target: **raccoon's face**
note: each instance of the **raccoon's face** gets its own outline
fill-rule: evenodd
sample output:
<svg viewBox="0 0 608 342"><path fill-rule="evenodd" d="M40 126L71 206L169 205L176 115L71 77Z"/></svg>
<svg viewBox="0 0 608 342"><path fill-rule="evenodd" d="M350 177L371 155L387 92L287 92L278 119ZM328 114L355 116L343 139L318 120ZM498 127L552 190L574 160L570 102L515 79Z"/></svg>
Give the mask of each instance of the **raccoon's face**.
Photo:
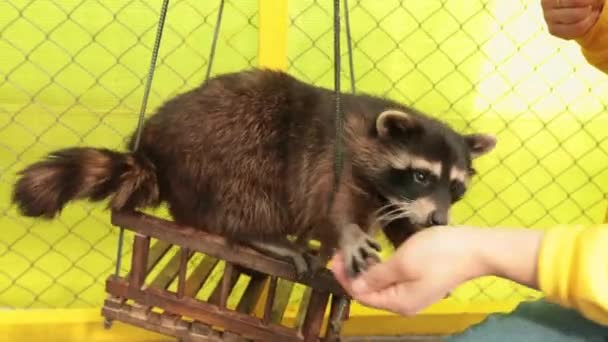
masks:
<svg viewBox="0 0 608 342"><path fill-rule="evenodd" d="M459 134L443 123L417 113L394 110L379 113L371 130L371 137L367 142L366 152L354 154L358 171L370 182L380 200L381 206L376 213L376 220L383 226L396 219L408 219L414 226L423 227L448 224L450 207L462 198L474 173L471 163L473 159L490 152L497 142L493 136L481 134L463 135Z"/></svg>

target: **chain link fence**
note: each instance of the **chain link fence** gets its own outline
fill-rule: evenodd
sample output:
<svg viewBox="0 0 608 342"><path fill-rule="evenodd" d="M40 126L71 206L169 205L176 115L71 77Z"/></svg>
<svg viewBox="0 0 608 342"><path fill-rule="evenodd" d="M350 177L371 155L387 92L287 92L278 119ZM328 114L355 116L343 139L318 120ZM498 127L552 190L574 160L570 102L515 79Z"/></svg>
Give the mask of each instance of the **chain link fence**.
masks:
<svg viewBox="0 0 608 342"><path fill-rule="evenodd" d="M92 307L101 305L104 295L104 279L113 272L119 231L110 225L105 205L73 204L54 222L23 219L9 203L11 189L17 171L52 150L72 145L89 145L123 149L127 138L135 128L162 1L68 1L0 1L0 144L0 203L2 212L0 246L0 306L12 308L27 307ZM199 84L205 77L211 43L220 5L220 1L172 0L170 4L154 80L148 106L150 113L166 99ZM213 72L225 72L257 65L257 0L240 1L226 1ZM125 241L123 271L127 270L132 236L127 235ZM157 214L167 214L164 209Z"/></svg>
<svg viewBox="0 0 608 342"><path fill-rule="evenodd" d="M497 133L499 143L495 151L475 162L479 174L469 195L454 209L454 222L484 225L545 227L562 223L590 224L602 221L606 208L605 190L608 183L608 159L607 78L585 63L577 45L550 37L545 28L539 2L486 0L446 1L348 0L356 91L390 96L446 120L459 130ZM0 205L0 266L0 307L99 307L104 297L103 281L114 269L118 230L110 226L106 206L74 203L54 222L30 220L19 216L9 202L16 171L54 149L72 145L89 145L123 149L126 139L135 128L152 47L161 1L0 1ZM170 4L149 104L148 114L168 98L198 85L204 78L220 1L173 0ZM293 0L289 2L288 71L299 78L318 85L333 87L333 1ZM212 75L257 65L257 0L226 0ZM498 301L527 298L537 294L506 281L490 278L473 281L454 292L452 296L462 302ZM343 91L351 91L346 36L343 29ZM130 236L126 236L124 261L129 261Z"/></svg>

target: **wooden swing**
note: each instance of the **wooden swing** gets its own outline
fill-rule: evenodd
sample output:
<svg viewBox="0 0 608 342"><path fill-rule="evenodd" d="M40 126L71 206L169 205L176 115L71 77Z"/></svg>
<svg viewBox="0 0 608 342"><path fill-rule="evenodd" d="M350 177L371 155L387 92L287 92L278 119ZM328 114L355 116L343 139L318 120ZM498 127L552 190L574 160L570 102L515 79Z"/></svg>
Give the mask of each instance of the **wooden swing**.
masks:
<svg viewBox="0 0 608 342"><path fill-rule="evenodd" d="M291 263L266 256L244 246L228 244L225 239L189 227L179 226L172 222L137 212L112 212L112 224L132 230L135 234L130 272L124 277L113 275L106 280L106 290L110 297L106 299L102 312L108 323L115 320L179 338L185 341L253 340L258 341L318 341L323 334L323 341L338 341L342 323L347 314L348 296L326 269L309 279L297 280L295 270ZM307 286L295 323L288 326L281 324L295 282ZM224 264L222 279L216 285L206 301L196 298L198 293L210 280L211 271L220 262ZM240 275L246 275L250 280L234 308L227 308L227 301ZM152 277L148 276L173 245L180 250ZM324 335L321 330L328 302L330 305L330 323ZM188 262L198 253L203 255L202 261L189 269ZM254 310L261 303L263 307L263 315L256 317ZM167 287L177 279L177 291L171 291ZM157 241L151 246L151 238Z"/></svg>
<svg viewBox="0 0 608 342"><path fill-rule="evenodd" d="M291 263L264 255L248 247L227 242L224 238L140 212L114 212L111 219L112 224L120 228L116 270L106 281L107 298L102 309L106 328L110 328L114 320L188 341L339 341L342 323L348 316L350 299L327 268L309 279L297 279L295 269ZM163 0L152 57L140 113L134 150L138 148L149 93L155 68L169 0ZM340 0L334 0L334 38L336 118L336 134L340 137L343 129L339 98L340 88ZM295 319L290 325L283 323L291 293L297 282L306 288ZM130 270L124 277L119 274L125 229L135 232ZM209 79L225 1L220 0L220 4L211 49L206 77ZM228 300L240 276L244 276L250 280L234 307L227 307ZM336 139L336 180L342 171L342 139ZM350 64L352 92L354 86L347 4L344 0ZM223 264L222 279L213 287L210 275L219 264ZM214 289L206 300L200 299L199 293L208 284ZM158 262L172 249L178 250L164 266ZM322 330L328 304L329 318L326 330ZM196 257L203 259L194 266L188 262ZM177 282L176 290L168 289Z"/></svg>

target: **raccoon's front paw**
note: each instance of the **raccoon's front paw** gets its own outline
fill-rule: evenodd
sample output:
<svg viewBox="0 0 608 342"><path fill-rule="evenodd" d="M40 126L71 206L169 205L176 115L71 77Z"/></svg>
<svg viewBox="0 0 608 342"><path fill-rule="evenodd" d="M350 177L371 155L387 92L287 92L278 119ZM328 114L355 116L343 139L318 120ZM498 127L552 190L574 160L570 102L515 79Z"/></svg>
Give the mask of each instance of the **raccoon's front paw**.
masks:
<svg viewBox="0 0 608 342"><path fill-rule="evenodd" d="M370 266L381 261L378 254L381 250L381 247L372 237L365 233L357 227L358 232L350 231L344 241L341 248L345 261L346 272L349 277L352 278L356 277L359 273L365 271Z"/></svg>

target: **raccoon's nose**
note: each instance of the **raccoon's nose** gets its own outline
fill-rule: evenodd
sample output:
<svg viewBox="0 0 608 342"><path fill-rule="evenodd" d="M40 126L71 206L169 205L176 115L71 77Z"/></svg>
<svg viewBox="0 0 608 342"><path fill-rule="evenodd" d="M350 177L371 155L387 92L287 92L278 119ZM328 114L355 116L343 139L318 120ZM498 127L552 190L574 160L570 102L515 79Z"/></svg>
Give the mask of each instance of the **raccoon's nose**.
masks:
<svg viewBox="0 0 608 342"><path fill-rule="evenodd" d="M437 226L446 225L447 223L447 215L439 211L433 211L429 216L429 224L432 226Z"/></svg>

